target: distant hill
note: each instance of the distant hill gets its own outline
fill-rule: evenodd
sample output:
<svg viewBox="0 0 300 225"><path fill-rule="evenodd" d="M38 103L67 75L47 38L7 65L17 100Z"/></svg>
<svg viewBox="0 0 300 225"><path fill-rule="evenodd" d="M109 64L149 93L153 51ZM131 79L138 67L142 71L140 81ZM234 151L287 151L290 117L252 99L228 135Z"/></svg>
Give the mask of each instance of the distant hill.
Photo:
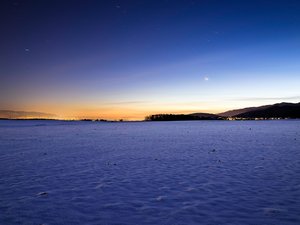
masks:
<svg viewBox="0 0 300 225"><path fill-rule="evenodd" d="M41 118L45 119L58 117L54 114L45 113L39 112L32 112L20 111L4 110L0 110L0 118L7 119L19 119L36 118Z"/></svg>
<svg viewBox="0 0 300 225"><path fill-rule="evenodd" d="M272 105L266 105L258 107L252 107L240 109L232 110L223 113L217 114L203 113L181 114L159 114L147 116L144 120L151 121L169 121L192 120L219 120L226 119L229 117L243 118L245 119L262 118L266 119L273 118L300 118L300 103L280 103Z"/></svg>
<svg viewBox="0 0 300 225"><path fill-rule="evenodd" d="M268 106L258 107L255 109L245 112L236 115L236 117L247 118L300 118L300 103L280 103Z"/></svg>
<svg viewBox="0 0 300 225"><path fill-rule="evenodd" d="M273 105L263 105L265 106L255 107L250 107L239 109L232 110L217 114L220 116L225 117L236 117L238 115L249 112L257 110L262 110L267 108Z"/></svg>

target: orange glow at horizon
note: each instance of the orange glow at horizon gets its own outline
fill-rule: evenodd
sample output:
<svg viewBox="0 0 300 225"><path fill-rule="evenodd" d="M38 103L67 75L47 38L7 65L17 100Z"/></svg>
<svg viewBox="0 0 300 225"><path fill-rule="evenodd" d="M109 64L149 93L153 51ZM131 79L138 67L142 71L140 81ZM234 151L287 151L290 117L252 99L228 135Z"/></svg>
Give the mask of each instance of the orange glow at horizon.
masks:
<svg viewBox="0 0 300 225"><path fill-rule="evenodd" d="M49 114L53 114L53 116L23 116L17 118L39 118L71 120L91 119L120 120L120 119L129 121L136 120L144 120L145 116L156 114L179 114L202 113L211 113L216 114L233 109L244 108L251 106L259 106L267 104L274 104L271 102L227 100L217 101L212 99L211 101L194 102L176 101L167 101L163 100L155 102L134 102L134 101L114 103L106 102L87 102L83 104L78 104L54 103L50 104L38 102L30 105L28 104L20 104L8 107L10 110L30 112L40 112ZM276 103L275 99L274 103Z"/></svg>
<svg viewBox="0 0 300 225"><path fill-rule="evenodd" d="M32 112L36 112L49 113L54 115L52 116L42 116L38 118L57 119L77 120L84 119L95 119L118 120L122 119L125 120L143 120L146 116L154 114L186 114L198 112L211 113L218 113L223 111L219 108L210 107L206 106L200 107L197 105L179 103L159 104L155 104L147 104L115 105L107 106L107 105L98 107L94 105L90 106L86 105L82 106L75 105L77 106L56 105L52 104L34 105L22 107L10 107L10 109L18 111ZM39 116L25 116L23 118L36 118Z"/></svg>

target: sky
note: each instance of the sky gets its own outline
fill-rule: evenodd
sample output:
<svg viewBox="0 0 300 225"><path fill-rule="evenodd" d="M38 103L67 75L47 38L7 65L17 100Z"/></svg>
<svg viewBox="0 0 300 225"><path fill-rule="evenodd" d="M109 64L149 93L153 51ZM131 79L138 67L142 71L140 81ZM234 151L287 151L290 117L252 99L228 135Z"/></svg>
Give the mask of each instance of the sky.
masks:
<svg viewBox="0 0 300 225"><path fill-rule="evenodd" d="M58 117L70 119L91 118L139 120L150 114L163 113L184 113L203 112L218 113L232 109L286 102L300 102L300 2L296 0L250 0L217 0L98 0L42 0L0 0L0 109L43 112L54 114Z"/></svg>

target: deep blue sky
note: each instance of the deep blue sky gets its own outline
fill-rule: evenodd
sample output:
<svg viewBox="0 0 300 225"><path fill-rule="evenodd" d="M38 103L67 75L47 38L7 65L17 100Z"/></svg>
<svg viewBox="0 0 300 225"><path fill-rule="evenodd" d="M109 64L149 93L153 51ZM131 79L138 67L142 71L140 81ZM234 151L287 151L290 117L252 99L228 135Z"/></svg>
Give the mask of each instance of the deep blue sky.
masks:
<svg viewBox="0 0 300 225"><path fill-rule="evenodd" d="M87 116L136 119L150 113L163 112L220 112L228 109L286 101L295 102L300 101L300 1L244 1L205 1L173 0L91 1L52 1L8 1L2 0L0 4L0 108L23 110L48 111L67 117Z"/></svg>

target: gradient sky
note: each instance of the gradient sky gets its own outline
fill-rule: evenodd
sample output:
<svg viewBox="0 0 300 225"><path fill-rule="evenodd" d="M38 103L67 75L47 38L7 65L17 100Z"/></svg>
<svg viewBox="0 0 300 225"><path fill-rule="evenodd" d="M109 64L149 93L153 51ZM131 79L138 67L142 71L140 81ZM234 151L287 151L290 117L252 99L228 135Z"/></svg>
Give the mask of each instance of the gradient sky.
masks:
<svg viewBox="0 0 300 225"><path fill-rule="evenodd" d="M300 102L300 1L296 0L224 1L204 0L146 0L93 1L89 0L76 1L50 0L37 1L0 0L0 109L36 111L53 113L63 118L143 119L147 114L160 113L221 112L230 109L271 104L281 102Z"/></svg>

